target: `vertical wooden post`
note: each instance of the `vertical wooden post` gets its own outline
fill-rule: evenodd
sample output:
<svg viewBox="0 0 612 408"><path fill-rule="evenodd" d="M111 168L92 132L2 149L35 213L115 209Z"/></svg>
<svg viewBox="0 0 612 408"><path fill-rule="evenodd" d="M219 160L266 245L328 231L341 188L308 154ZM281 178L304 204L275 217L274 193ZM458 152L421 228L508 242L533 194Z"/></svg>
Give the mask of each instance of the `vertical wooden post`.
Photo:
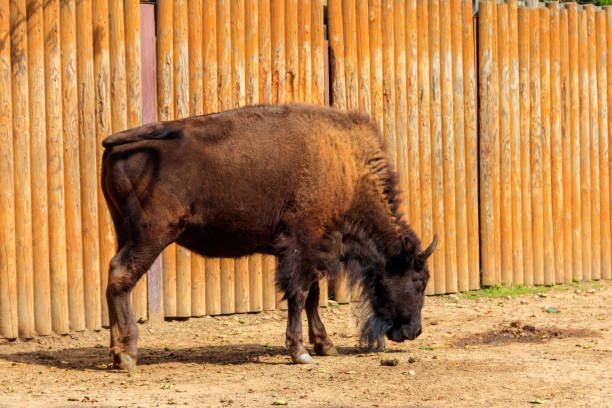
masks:
<svg viewBox="0 0 612 408"><path fill-rule="evenodd" d="M357 18L357 62L358 76L359 110L366 113L370 113L370 117L373 117L371 109L370 63L371 65L370 56L369 19L368 0L356 0ZM323 19L322 15L320 20L313 20L313 31L315 24L323 28Z"/></svg>
<svg viewBox="0 0 612 408"><path fill-rule="evenodd" d="M608 45L608 51L606 57L606 76L607 81L612 81L612 46L609 45L612 44L612 7L608 7L605 9L606 15L605 25L606 37L606 42ZM612 131L611 127L612 125L612 119L610 116L612 113L612 109L607 109L607 126L608 146L612 145L611 143ZM612 84L607 84L607 105L611 107L612 101ZM605 277L609 280L612 276L612 271L609 269L605 271ZM612 163L608 162L609 174L612 174ZM609 191L612 198L612 184L610 184ZM612 207L609 211L612 217ZM611 181L612 177L609 177Z"/></svg>
<svg viewBox="0 0 612 408"><path fill-rule="evenodd" d="M4 255L0 258L0 335L12 339L18 337L18 312L15 234L14 211L13 145L11 86L11 44L9 35L11 27L9 8L9 0L1 0L0 5L0 32L3 33L3 38L0 42L0 212L3 217L0 227L0 246Z"/></svg>
<svg viewBox="0 0 612 408"><path fill-rule="evenodd" d="M511 172L512 168L510 122L510 69L508 55L509 48L508 37L508 4L498 4L497 23L499 91L499 129L500 163L500 176L498 180L500 187L500 214L501 276L501 281L508 285L512 283L513 278L512 261L512 251L513 247L512 236L512 223Z"/></svg>
<svg viewBox="0 0 612 408"><path fill-rule="evenodd" d="M357 110L359 105L358 100L358 79L356 39L356 17L355 0L342 0L343 18L344 48L345 68L346 96L347 110Z"/></svg>
<svg viewBox="0 0 612 408"><path fill-rule="evenodd" d="M312 37L311 32L311 4L310 0L301 0L298 5L298 63L299 67L298 76L298 100L302 102L312 103L312 69L311 46ZM322 21L317 23L322 25Z"/></svg>
<svg viewBox="0 0 612 408"><path fill-rule="evenodd" d="M461 291L469 290L468 238L467 228L466 187L466 170L464 110L465 111L463 81L463 53L462 30L462 11L461 0L451 0L450 7L452 50L453 118L455 145L455 174L456 236L457 270L457 289Z"/></svg>
<svg viewBox="0 0 612 408"><path fill-rule="evenodd" d="M493 89L496 85L497 79L493 74L493 31L497 29L493 24L493 8L495 4L491 2L480 2L478 25L479 78L480 120L480 224L481 230L480 234L482 269L482 282L486 285L495 285L495 245L494 222L495 214L493 193L494 173L493 153L495 133L497 118L497 107L494 103L493 96Z"/></svg>
<svg viewBox="0 0 612 408"><path fill-rule="evenodd" d="M14 195L16 262L16 267L18 298L18 328L19 336L23 338L31 338L35 335L34 320L33 265L32 238L32 227L30 145L30 125L28 105L27 31L26 0L10 0L10 40L12 99L12 120L13 172L19 176L14 178Z"/></svg>
<svg viewBox="0 0 612 408"><path fill-rule="evenodd" d="M174 49L173 42L174 35L173 30L173 2L169 0L161 0L156 3L157 29L157 63L158 119L162 121L172 120L175 116L174 109L173 70L173 53ZM176 317L176 245L169 245L162 254L164 317Z"/></svg>
<svg viewBox="0 0 612 408"><path fill-rule="evenodd" d="M543 210L542 171L542 146L541 123L540 66L540 14L538 9L531 9L530 15L531 23L530 64L531 69L530 76L531 127L530 131L531 147L531 175L533 227L534 270L533 283L538 284L544 284L544 241Z"/></svg>
<svg viewBox="0 0 612 408"><path fill-rule="evenodd" d="M520 139L521 175L522 232L523 244L523 277L515 281L516 284L533 284L533 270L532 221L531 188L530 130L531 126L530 91L530 10L526 8L520 8L518 12L519 31L518 40L519 66Z"/></svg>
<svg viewBox="0 0 612 408"><path fill-rule="evenodd" d="M270 0L271 54L271 66L272 76L271 80L272 94L272 98L270 102L275 103L286 103L286 86L285 81L286 77L285 70L285 19L284 0ZM330 18L333 15L332 10L333 1L329 5L330 13ZM332 27L336 27L330 22L330 41L332 37Z"/></svg>
<svg viewBox="0 0 612 408"><path fill-rule="evenodd" d="M217 50L218 74L218 86L219 110L226 110L232 108L231 93L231 27L230 0L217 0L217 30L218 46ZM233 259L221 259L221 314L233 313L235 309L235 293L234 270L234 263Z"/></svg>
<svg viewBox="0 0 612 408"><path fill-rule="evenodd" d="M37 239L33 239L33 268L35 329L38 335L47 335L51 333L51 313L48 225L47 188L46 128L45 117L42 113L45 109L45 92L43 15L42 0L35 0L29 3L27 21L28 61L28 87L30 126L32 190L32 226L36 231Z"/></svg>
<svg viewBox="0 0 612 408"><path fill-rule="evenodd" d="M495 0L492 15L492 22L493 26L492 37L492 77L496 83L492 88L492 95L496 116L493 149L493 197L494 219L494 229L495 269L494 282L498 285L501 281L501 193L501 181L500 177L501 169L499 127L499 69L498 65L499 61L498 46L497 13L498 5Z"/></svg>
<svg viewBox="0 0 612 408"><path fill-rule="evenodd" d="M408 0L406 3L405 23L406 37L406 81L407 115L407 143L408 181L409 189L405 192L409 194L406 198L410 197L407 201L410 224L419 237L421 234L421 207L419 153L419 108L417 91L418 73L418 53L417 48L418 44L417 33L417 0Z"/></svg>
<svg viewBox="0 0 612 408"><path fill-rule="evenodd" d="M599 161L600 171L601 235L601 279L610 279L612 273L610 231L609 165L608 136L607 75L606 67L607 57L606 28L606 13L603 9L596 12L596 67L598 102Z"/></svg>
<svg viewBox="0 0 612 408"><path fill-rule="evenodd" d="M271 30L270 15L271 9L270 4L270 0L259 0L258 5L258 31L259 35L258 40L259 62L259 97L260 103L271 103L273 99L272 72L272 67L271 63L272 59ZM262 304L263 310L273 310L275 307L275 258L269 255L264 255L262 259ZM279 38L283 38L284 35ZM284 54L282 59L284 60Z"/></svg>
<svg viewBox="0 0 612 408"><path fill-rule="evenodd" d="M572 258L573 254L572 243L572 191L571 132L571 108L570 103L571 98L569 68L569 50L568 27L568 10L565 8L560 11L560 39L561 61L561 93L562 115L562 146L563 154L562 165L563 171L562 175L563 181L563 236L564 266L562 282L570 282L572 278Z"/></svg>
<svg viewBox="0 0 612 408"><path fill-rule="evenodd" d="M578 62L579 60L578 49L579 42L578 37L578 11L577 4L569 2L566 6L568 11L569 75L570 102L569 100L570 112L571 144L571 171L572 221L572 278L582 279L582 238L580 180L580 128L579 79Z"/></svg>
<svg viewBox="0 0 612 408"><path fill-rule="evenodd" d="M479 225L478 198L478 144L477 140L476 83L474 41L473 12L471 0L462 0L463 23L462 27L463 53L463 61L464 113L464 125L466 164L466 207L468 242L469 285L469 289L480 289Z"/></svg>
<svg viewBox="0 0 612 408"><path fill-rule="evenodd" d="M446 249L445 226L444 193L442 139L442 132L440 74L440 31L439 0L428 1L428 12L429 22L428 26L430 70L429 74L430 82L430 102L429 106L430 120L431 152L432 182L432 202L433 232L439 236L437 250L433 253L435 271L434 276L434 291L438 294L446 292L446 260L445 255Z"/></svg>
<svg viewBox="0 0 612 408"><path fill-rule="evenodd" d="M112 133L111 126L111 91L110 84L111 80L109 56L109 35L108 4L107 0L93 0L92 17L93 25L92 29L94 46L94 87L96 91L95 99L96 119L97 173L97 179L101 180L101 169L103 148L100 141ZM98 189L99 219L98 217L100 252L101 293L106 294L109 262L115 251L114 234L110 217L102 191L99 185ZM102 326L108 326L109 322L106 298L101 295Z"/></svg>
<svg viewBox="0 0 612 408"><path fill-rule="evenodd" d="M382 19L381 0L368 1L369 15L370 70L371 106L372 118L378 123L381 133L384 129L383 106L383 96L382 83L383 79L382 60ZM331 30L330 32L330 45L331 43Z"/></svg>
<svg viewBox="0 0 612 408"><path fill-rule="evenodd" d="M76 12L74 0L62 1L60 16L61 71L63 127L64 177L66 233L67 274L68 299L70 330L81 331L85 329L83 272L83 250L81 216L81 203L79 157L78 113L77 79L76 42Z"/></svg>
<svg viewBox="0 0 612 408"><path fill-rule="evenodd" d="M294 102L298 101L298 85L299 81L298 74L299 70L298 39L298 0L284 0L285 26L285 57L286 55L285 70L286 102Z"/></svg>
<svg viewBox="0 0 612 408"><path fill-rule="evenodd" d="M580 189L582 240L582 279L586 281L591 279L592 266L591 205L591 184L590 175L591 171L590 154L590 134L589 111L590 107L589 92L589 75L588 52L589 48L587 32L587 17L585 9L578 11L578 34L579 38L578 53L579 58L578 63L579 74L580 110Z"/></svg>
<svg viewBox="0 0 612 408"><path fill-rule="evenodd" d="M559 283L563 282L565 259L563 245L564 241L563 226L563 172L562 161L563 157L562 134L562 119L561 112L562 108L561 95L560 58L560 16L558 3L547 3L550 13L550 84L551 130L550 156L551 162L551 194L554 249L554 282Z"/></svg>
<svg viewBox="0 0 612 408"><path fill-rule="evenodd" d="M421 240L426 243L433 239L434 231L432 212L432 171L430 113L430 77L429 64L428 5L427 0L417 0L417 61L417 80L419 141L419 171L421 219ZM437 273L435 262L436 256L431 256L428 261L430 272L430 279L426 289L426 294L435 294L435 277Z"/></svg>
<svg viewBox="0 0 612 408"><path fill-rule="evenodd" d="M381 14L382 20L382 25L385 29L382 30L382 62L383 70L382 75L383 115L383 125L382 132L383 136L387 142L388 153L396 169L398 168L397 163L397 150L395 132L395 111L394 66L394 50L393 23L394 19L393 0L382 0Z"/></svg>
<svg viewBox="0 0 612 408"><path fill-rule="evenodd" d="M68 292L67 275L65 213L64 200L64 180L62 120L61 69L59 11L59 0L46 1L43 7L43 13L45 40L45 79L47 160L48 178L49 243L51 283L51 309L53 330L60 335L69 332Z"/></svg>
<svg viewBox="0 0 612 408"><path fill-rule="evenodd" d="M394 127L396 149L394 158L397 165L397 169L399 181L398 185L401 196L404 198L400 207L400 211L405 215L408 220L412 220L412 214L408 213L409 207L407 198L410 197L410 190L409 180L407 126L406 73L406 52L405 1L401 0L393 0L392 17L393 15L393 25L386 29L393 30L393 50L392 65L386 67L394 72L395 114L395 129ZM347 95L351 94L347 81ZM349 72L347 68L347 79L349 76ZM350 48L346 43L346 50ZM347 98L351 100L352 96Z"/></svg>
<svg viewBox="0 0 612 408"><path fill-rule="evenodd" d="M509 0L508 5L508 52L509 74L509 106L510 112L509 124L511 167L511 190L512 266L512 275L508 283L517 284L517 280L523 282L524 271L522 227L521 176L521 160L520 149L521 145L520 132L519 74L518 35L518 21L517 0Z"/></svg>
<svg viewBox="0 0 612 408"><path fill-rule="evenodd" d="M542 184L543 203L544 275L544 284L549 285L554 284L554 242L552 213L551 172L551 101L550 72L550 16L548 8L539 8L540 20L540 82L541 118Z"/></svg>
<svg viewBox="0 0 612 408"><path fill-rule="evenodd" d="M590 125L590 175L591 223L591 250L590 254L591 268L591 279L600 279L601 275L601 223L600 196L599 145L599 136L597 119L598 113L598 105L596 59L595 7L592 3L585 6L587 18L588 69L589 81L588 80L589 96L589 103L590 107L588 120Z"/></svg>
<svg viewBox="0 0 612 408"><path fill-rule="evenodd" d="M202 54L203 80L203 109L204 113L212 113L218 111L217 78L218 65L217 60L217 23L216 0L202 0L202 43L203 47ZM205 258L205 286L206 314L211 315L216 315L221 313L220 295L220 260L217 258Z"/></svg>
<svg viewBox="0 0 612 408"><path fill-rule="evenodd" d="M457 292L457 265L456 242L456 212L455 201L456 197L455 178L455 139L453 123L453 87L451 41L447 41L451 36L451 24L449 0L440 0L440 55L441 67L440 71L441 83L442 146L443 166L444 225L445 241L445 254L446 292Z"/></svg>
<svg viewBox="0 0 612 408"><path fill-rule="evenodd" d="M137 0L125 0L124 8L125 34L126 83L127 113L127 127L130 128L143 124L142 89L140 24L140 2ZM147 276L145 273L136 284L132 292L132 304L136 321L147 321Z"/></svg>

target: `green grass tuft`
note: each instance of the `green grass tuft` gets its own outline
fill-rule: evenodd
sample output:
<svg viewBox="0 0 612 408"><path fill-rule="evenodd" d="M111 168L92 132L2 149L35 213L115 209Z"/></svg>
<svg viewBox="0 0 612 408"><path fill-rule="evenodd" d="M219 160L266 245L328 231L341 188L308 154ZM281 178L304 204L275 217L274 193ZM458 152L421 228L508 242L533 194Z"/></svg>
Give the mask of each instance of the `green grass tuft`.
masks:
<svg viewBox="0 0 612 408"><path fill-rule="evenodd" d="M490 298L504 298L508 296L514 297L527 294L543 293L546 288L542 286L528 287L521 285L506 286L497 285L490 287L482 288L479 290L472 290L461 294L462 298L475 299L483 297Z"/></svg>

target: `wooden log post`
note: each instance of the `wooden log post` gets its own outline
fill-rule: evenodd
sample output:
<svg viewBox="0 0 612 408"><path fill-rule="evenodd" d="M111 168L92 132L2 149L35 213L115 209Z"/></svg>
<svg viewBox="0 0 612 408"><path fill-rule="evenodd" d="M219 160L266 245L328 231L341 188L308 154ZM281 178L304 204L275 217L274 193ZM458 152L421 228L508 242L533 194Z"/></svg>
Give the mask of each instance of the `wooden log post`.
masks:
<svg viewBox="0 0 612 408"><path fill-rule="evenodd" d="M417 0L410 0L406 2L405 24L406 36L406 92L407 114L407 148L408 180L409 189L407 191L409 199L407 200L409 219L410 224L419 237L421 237L421 209L419 149L419 108L417 91L418 73L418 61L417 16Z"/></svg>
<svg viewBox="0 0 612 408"><path fill-rule="evenodd" d="M10 5L10 47L12 106L13 172L19 176L14 178L14 185L15 241L16 251L15 255L17 282L18 332L20 337L28 339L35 335L34 314L32 225L30 145L30 125L28 104L27 29L26 0L11 0Z"/></svg>
<svg viewBox="0 0 612 408"><path fill-rule="evenodd" d="M519 279L514 283L533 285L533 253L532 236L533 232L532 225L531 186L530 132L531 124L530 89L530 10L526 8L518 9L519 33L518 37L519 69L520 139L521 176L522 231L523 245L523 279Z"/></svg>
<svg viewBox="0 0 612 408"><path fill-rule="evenodd" d="M509 74L509 104L510 112L509 125L511 168L511 190L512 266L512 275L508 283L516 284L524 280L524 269L522 227L521 174L521 155L519 86L518 23L517 0L509 0L508 5L508 52Z"/></svg>
<svg viewBox="0 0 612 408"><path fill-rule="evenodd" d="M343 14L342 21L343 22L345 70L346 100L346 110L357 110L359 105L358 84L357 52L356 37L357 37L355 0L342 0L342 10Z"/></svg>
<svg viewBox="0 0 612 408"><path fill-rule="evenodd" d="M607 59L606 26L606 11L602 10L596 12L596 70L597 80L598 108L599 155L600 177L601 229L601 279L610 279L612 271L611 255L610 224L609 168L608 133L607 76L607 69L606 65Z"/></svg>
<svg viewBox="0 0 612 408"><path fill-rule="evenodd" d="M285 73L286 99L286 103L298 102L299 66L298 39L298 0L284 0L285 28Z"/></svg>
<svg viewBox="0 0 612 408"><path fill-rule="evenodd" d="M551 95L550 72L550 13L548 8L539 8L540 20L540 92L541 110L542 174L543 211L544 267L544 284L551 285L554 283L554 241L552 212L551 163Z"/></svg>
<svg viewBox="0 0 612 408"><path fill-rule="evenodd" d="M480 234L482 269L482 282L486 285L491 285L495 283L495 247L494 220L495 216L493 192L494 174L493 166L494 134L497 118L493 97L493 89L497 81L493 74L493 31L497 29L493 24L493 10L494 4L490 2L480 3L478 26L479 75L480 115L480 222L481 230Z"/></svg>
<svg viewBox="0 0 612 408"><path fill-rule="evenodd" d="M468 237L469 289L480 289L479 225L478 194L478 158L476 92L475 55L474 50L475 40L474 35L472 1L468 0L462 0L462 7L463 22L462 27L463 65L464 112L466 167L466 209Z"/></svg>
<svg viewBox="0 0 612 408"><path fill-rule="evenodd" d="M497 24L499 92L499 127L500 177L498 181L500 186L500 220L501 278L500 282L510 285L513 279L513 270L512 251L513 247L512 236L512 196L511 183L512 175L510 118L510 70L509 61L508 4L498 4Z"/></svg>
<svg viewBox="0 0 612 408"><path fill-rule="evenodd" d="M589 75L588 52L589 48L587 30L587 12L583 9L578 12L578 52L579 90L580 114L579 119L580 127L580 188L582 243L582 280L587 281L591 279L592 265L592 237L591 233L592 229L591 208L591 181L590 176L591 172L590 153L590 131L589 112L590 108L589 91Z"/></svg>
<svg viewBox="0 0 612 408"><path fill-rule="evenodd" d="M457 264L457 290L464 291L469 289L468 233L467 226L466 156L465 149L465 119L464 114L465 108L463 82L463 46L462 31L463 17L461 0L451 0L450 4L452 65L453 111L453 118L455 146L455 155L454 159L455 167L456 242Z"/></svg>
<svg viewBox="0 0 612 408"><path fill-rule="evenodd" d="M368 1L369 25L369 41L370 45L369 49L370 57L370 86L371 116L378 125L382 133L384 126L383 103L383 93L382 84L383 80L382 59L382 17L381 0ZM330 46L331 44L331 31L330 33Z"/></svg>
<svg viewBox="0 0 612 408"><path fill-rule="evenodd" d="M312 67L311 44L312 40L311 27L311 9L312 9L310 0L303 0L298 3L298 91L297 89L298 100L302 102L312 103ZM322 25L322 21L317 23Z"/></svg>
<svg viewBox="0 0 612 408"><path fill-rule="evenodd" d="M612 8L608 6L605 10L606 14L605 24L606 42L608 45L612 44ZM612 81L612 51L610 45L606 55L606 77L607 81ZM608 146L610 146L610 137L612 137L612 119L610 116L612 113L612 109L607 109L607 124ZM607 105L610 106L612 102L612 84L607 83ZM612 271L609 269L604 272L604 277L608 279L612 278ZM612 163L608 162L609 174L612 174ZM609 191L612 192L612 183L609 187ZM612 216L612 207L609 212ZM611 176L609 180L612 180Z"/></svg>
<svg viewBox="0 0 612 408"><path fill-rule="evenodd" d="M501 168L499 128L499 66L497 15L498 4L495 1L492 13L492 22L493 26L492 37L492 78L494 78L495 84L492 88L492 97L494 102L496 119L495 122L495 130L493 144L493 197L494 219L494 229L495 269L494 282L498 285L501 281L501 184Z"/></svg>
<svg viewBox="0 0 612 408"><path fill-rule="evenodd" d="M589 81L588 80L589 98L589 115L588 119L590 126L590 158L591 216L591 279L600 279L601 275L601 226L600 185L599 150L598 113L598 103L596 59L596 54L595 7L592 3L585 6L587 18L588 69Z"/></svg>
<svg viewBox="0 0 612 408"><path fill-rule="evenodd" d="M371 118L373 118L371 107L371 87L370 66L371 62L370 57L369 19L368 0L356 0L357 24L357 46L356 44L357 54L358 86L359 110L365 113L369 113ZM323 17L320 18L313 15L313 31L316 24L322 29L323 27Z"/></svg>
<svg viewBox="0 0 612 408"><path fill-rule="evenodd" d="M52 0L44 3L43 10L45 41L45 88L46 110L46 131L48 190L49 232L49 259L51 279L51 314L53 330L59 334L66 334L69 330L68 289L67 274L66 233L64 191L64 175L63 152L62 117L61 66L60 43L60 17L59 0Z"/></svg>
<svg viewBox="0 0 612 408"><path fill-rule="evenodd" d="M563 171L562 162L563 158L562 115L561 85L560 32L560 16L558 3L547 3L550 13L550 90L551 130L550 156L551 162L551 191L554 255L554 282L559 283L563 282L564 267L565 263L563 219Z"/></svg>
<svg viewBox="0 0 612 408"><path fill-rule="evenodd" d="M430 126L431 148L432 186L432 202L433 232L438 235L438 246L433 255L435 271L434 276L434 294L446 293L446 249L444 195L443 162L442 133L440 73L440 4L438 0L428 1L428 12L429 22L428 26L430 73Z"/></svg>
<svg viewBox="0 0 612 408"><path fill-rule="evenodd" d="M572 189L571 128L571 109L570 102L571 98L569 68L569 50L568 27L568 10L565 8L560 11L560 25L561 75L562 133L562 144L563 154L562 163L563 171L562 175L563 181L563 241L564 259L563 282L571 282L572 276L573 261L572 236Z"/></svg>
<svg viewBox="0 0 612 408"><path fill-rule="evenodd" d="M4 34L0 42L0 212L3 217L0 227L0 245L3 254L0 258L0 335L10 339L15 339L18 335L18 298L16 262L14 190L12 109L11 90L11 43L9 34L11 29L8 0L1 0L0 5L0 32Z"/></svg>
<svg viewBox="0 0 612 408"><path fill-rule="evenodd" d="M35 328L38 335L46 335L51 334L51 310L49 256L48 223L47 189L46 126L46 116L40 113L45 110L45 92L43 15L42 0L37 0L29 3L27 21L28 61L28 94L29 100L31 165L32 179L32 227L36 229L37 239L33 239L33 267Z"/></svg>
<svg viewBox="0 0 612 408"><path fill-rule="evenodd" d="M580 167L580 122L579 75L578 66L579 62L578 47L579 43L578 36L578 11L577 4L569 2L566 6L568 11L568 21L569 79L570 99L569 103L570 109L571 151L571 165L572 227L572 278L582 279L582 237L580 179L581 174Z"/></svg>
<svg viewBox="0 0 612 408"><path fill-rule="evenodd" d="M64 177L66 236L67 271L68 302L70 330L81 331L85 329L83 271L83 244L82 239L81 206L79 148L78 121L77 71L76 38L76 9L74 0L62 1L60 12L61 75L62 97L62 114Z"/></svg>

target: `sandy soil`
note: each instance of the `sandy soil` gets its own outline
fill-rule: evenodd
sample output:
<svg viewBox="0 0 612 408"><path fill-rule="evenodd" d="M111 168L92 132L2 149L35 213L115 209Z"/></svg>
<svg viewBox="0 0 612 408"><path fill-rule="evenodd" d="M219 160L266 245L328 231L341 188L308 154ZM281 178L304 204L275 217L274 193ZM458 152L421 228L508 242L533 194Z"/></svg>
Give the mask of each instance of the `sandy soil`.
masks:
<svg viewBox="0 0 612 408"><path fill-rule="evenodd" d="M564 291L551 289L544 298L532 294L510 299L459 299L457 304L447 297L429 297L424 308L424 331L417 340L400 344L389 342L385 353L365 354L357 348L356 306L347 306L323 308L322 317L340 353L338 357L315 357L317 364L304 366L292 365L284 350L285 312L275 312L168 322L158 327L140 325L140 359L137 371L131 375L108 368L107 331L37 338L30 341L0 342L0 407L44 407L67 406L104 407L152 407L156 406L243 407L271 406L275 401L284 400L291 407L527 407L537 400L553 407L612 407L612 282L603 282L593 293L575 293L573 288ZM381 358L399 360L396 366L381 366ZM545 312L548 306L558 308L558 313Z"/></svg>

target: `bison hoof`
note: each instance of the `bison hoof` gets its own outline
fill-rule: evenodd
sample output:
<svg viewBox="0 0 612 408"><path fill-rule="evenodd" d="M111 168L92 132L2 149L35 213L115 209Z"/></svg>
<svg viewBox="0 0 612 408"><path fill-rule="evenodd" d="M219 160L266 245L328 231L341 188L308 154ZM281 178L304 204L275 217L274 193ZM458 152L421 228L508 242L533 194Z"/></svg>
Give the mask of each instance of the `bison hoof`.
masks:
<svg viewBox="0 0 612 408"><path fill-rule="evenodd" d="M122 351L117 355L115 355L114 368L130 371L134 370L136 366L136 359L131 356L127 353Z"/></svg>
<svg viewBox="0 0 612 408"><path fill-rule="evenodd" d="M307 353L305 353L296 357L292 357L293 362L297 364L314 364L315 362L311 356Z"/></svg>
<svg viewBox="0 0 612 408"><path fill-rule="evenodd" d="M322 356L337 356L338 354L337 349L332 345L322 345L318 344L314 346L314 349L317 355Z"/></svg>

